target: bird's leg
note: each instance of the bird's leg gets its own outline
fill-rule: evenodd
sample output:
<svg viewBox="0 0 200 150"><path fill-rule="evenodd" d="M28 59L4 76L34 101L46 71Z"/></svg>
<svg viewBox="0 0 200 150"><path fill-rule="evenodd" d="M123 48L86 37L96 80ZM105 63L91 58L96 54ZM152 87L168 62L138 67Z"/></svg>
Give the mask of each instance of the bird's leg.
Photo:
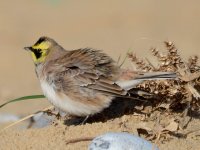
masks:
<svg viewBox="0 0 200 150"><path fill-rule="evenodd" d="M89 115L85 117L81 124L81 125L85 124L88 119L90 116Z"/></svg>

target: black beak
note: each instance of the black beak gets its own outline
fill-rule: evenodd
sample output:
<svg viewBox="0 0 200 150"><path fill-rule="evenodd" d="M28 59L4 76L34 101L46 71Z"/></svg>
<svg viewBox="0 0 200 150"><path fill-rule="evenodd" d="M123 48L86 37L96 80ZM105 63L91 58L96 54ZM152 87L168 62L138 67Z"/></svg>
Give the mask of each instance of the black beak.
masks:
<svg viewBox="0 0 200 150"><path fill-rule="evenodd" d="M33 47L24 47L24 49L28 51L33 49L31 48Z"/></svg>

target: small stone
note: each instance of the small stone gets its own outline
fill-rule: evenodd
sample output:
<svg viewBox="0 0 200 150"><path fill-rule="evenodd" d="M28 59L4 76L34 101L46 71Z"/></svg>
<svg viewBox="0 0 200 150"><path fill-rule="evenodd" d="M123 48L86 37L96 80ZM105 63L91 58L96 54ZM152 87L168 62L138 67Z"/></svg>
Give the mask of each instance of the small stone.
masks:
<svg viewBox="0 0 200 150"><path fill-rule="evenodd" d="M120 132L118 133L110 132L103 135L101 135L97 137L93 140L89 146L89 150L150 150L155 149L153 150L158 150L158 148L154 145L148 141L144 139L134 135L127 133Z"/></svg>

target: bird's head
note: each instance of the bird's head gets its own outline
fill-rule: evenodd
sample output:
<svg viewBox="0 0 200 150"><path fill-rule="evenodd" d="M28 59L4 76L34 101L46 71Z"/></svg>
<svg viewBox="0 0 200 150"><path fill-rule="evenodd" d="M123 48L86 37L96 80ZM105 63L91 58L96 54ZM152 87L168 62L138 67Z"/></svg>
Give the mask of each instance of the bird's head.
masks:
<svg viewBox="0 0 200 150"><path fill-rule="evenodd" d="M57 43L52 39L48 37L40 37L38 41L32 46L26 47L23 49L30 51L32 57L35 64L44 63L47 57L51 50L53 50L53 47L57 45Z"/></svg>

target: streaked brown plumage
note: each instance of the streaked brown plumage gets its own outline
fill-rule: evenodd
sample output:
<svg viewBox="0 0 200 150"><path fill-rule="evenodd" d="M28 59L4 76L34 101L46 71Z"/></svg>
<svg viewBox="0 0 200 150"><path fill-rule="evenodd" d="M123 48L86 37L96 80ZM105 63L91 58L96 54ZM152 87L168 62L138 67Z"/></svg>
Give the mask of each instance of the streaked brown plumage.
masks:
<svg viewBox="0 0 200 150"><path fill-rule="evenodd" d="M166 79L175 77L175 73L149 73L145 74L137 73L133 72L128 79L123 78L124 71L117 66L114 60L105 54L101 51L88 48L69 51L67 51L64 49L52 39L47 37L41 37L33 46L25 48L31 51L32 56L36 66L36 72L41 84L43 92L50 102L57 107L62 110L70 114L78 116L86 116L94 114L99 112L110 105L110 103L115 97L119 97L128 96L128 90L132 88L136 85L144 80L155 79Z"/></svg>

